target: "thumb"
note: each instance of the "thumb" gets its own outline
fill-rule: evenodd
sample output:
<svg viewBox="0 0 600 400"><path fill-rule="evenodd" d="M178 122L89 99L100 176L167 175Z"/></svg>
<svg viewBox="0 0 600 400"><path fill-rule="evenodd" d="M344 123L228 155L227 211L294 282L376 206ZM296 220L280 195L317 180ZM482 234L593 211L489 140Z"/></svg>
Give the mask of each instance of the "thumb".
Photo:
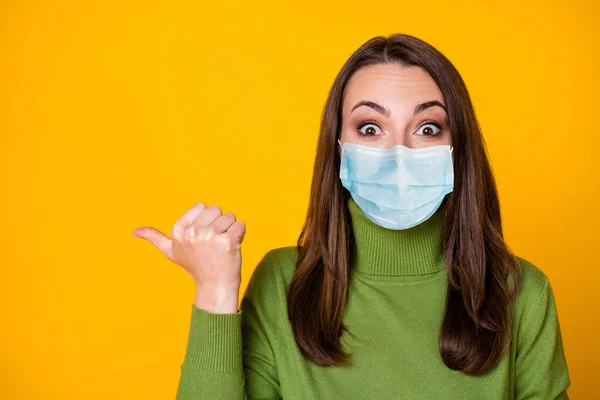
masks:
<svg viewBox="0 0 600 400"><path fill-rule="evenodd" d="M152 227L145 226L134 229L131 235L145 239L151 243L155 246L168 258L173 262L172 255L172 242L170 238L158 230Z"/></svg>

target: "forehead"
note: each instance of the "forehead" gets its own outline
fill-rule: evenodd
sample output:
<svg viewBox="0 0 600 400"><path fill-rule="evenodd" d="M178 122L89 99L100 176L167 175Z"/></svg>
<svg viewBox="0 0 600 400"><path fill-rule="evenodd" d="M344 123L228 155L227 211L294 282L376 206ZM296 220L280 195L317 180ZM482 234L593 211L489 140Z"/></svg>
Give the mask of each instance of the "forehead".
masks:
<svg viewBox="0 0 600 400"><path fill-rule="evenodd" d="M417 66L402 66L398 64L389 63L366 66L354 73L347 85L343 108L346 113L358 102L362 100L373 101L391 109L393 114L394 108L413 107L418 104L436 99L445 105L442 93L433 79L426 70Z"/></svg>

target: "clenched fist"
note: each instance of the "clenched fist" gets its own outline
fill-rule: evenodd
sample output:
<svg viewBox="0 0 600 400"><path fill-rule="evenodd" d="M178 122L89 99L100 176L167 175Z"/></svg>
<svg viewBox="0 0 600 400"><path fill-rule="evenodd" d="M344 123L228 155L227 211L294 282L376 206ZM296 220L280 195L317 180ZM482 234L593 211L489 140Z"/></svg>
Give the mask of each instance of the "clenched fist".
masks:
<svg viewBox="0 0 600 400"><path fill-rule="evenodd" d="M195 303L197 307L213 313L236 313L238 309L238 299L241 280L241 246L246 230L245 224L240 221L236 221L236 217L231 213L222 214L221 209L215 205L208 207L202 201L192 207L174 224L170 238L153 227L140 227L135 229L132 234L147 240L157 247L168 259L184 268L192 277L196 285L196 294Z"/></svg>

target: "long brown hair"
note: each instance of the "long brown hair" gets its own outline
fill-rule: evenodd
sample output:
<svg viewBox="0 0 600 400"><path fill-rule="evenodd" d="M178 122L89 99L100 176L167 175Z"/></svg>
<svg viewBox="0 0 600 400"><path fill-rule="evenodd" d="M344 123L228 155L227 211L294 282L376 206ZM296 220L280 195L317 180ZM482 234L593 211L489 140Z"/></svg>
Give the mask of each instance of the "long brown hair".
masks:
<svg viewBox="0 0 600 400"><path fill-rule="evenodd" d="M340 157L336 145L340 133L343 98L347 83L355 72L365 66L383 63L397 63L404 66L420 66L430 74L440 89L445 99L452 138L455 176L454 189L444 200L443 243L448 279L445 313L439 335L439 351L444 362L449 368L473 375L483 374L495 366L510 343L512 328L512 303L520 285L521 271L519 262L504 242L497 191L484 143L467 89L459 73L447 58L429 44L409 35L395 34L388 37L378 36L367 41L351 55L337 76L330 90L322 115L307 216L297 243L299 253L295 274L288 288L288 314L297 344L305 357L318 365L349 365L348 356L342 350L339 338L346 327L342 320L349 289L349 266L354 253L354 238L346 203L349 193L342 185L339 176Z"/></svg>

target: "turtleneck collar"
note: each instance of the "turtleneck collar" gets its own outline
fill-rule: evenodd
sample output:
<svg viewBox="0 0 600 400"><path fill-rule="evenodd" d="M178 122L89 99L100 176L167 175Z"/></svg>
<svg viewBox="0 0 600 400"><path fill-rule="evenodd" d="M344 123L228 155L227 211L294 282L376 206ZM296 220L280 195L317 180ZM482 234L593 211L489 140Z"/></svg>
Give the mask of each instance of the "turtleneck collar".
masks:
<svg viewBox="0 0 600 400"><path fill-rule="evenodd" d="M355 260L353 268L359 272L372 275L393 276L408 276L432 274L445 269L445 263L442 240L442 231L443 213L441 207L428 219L420 224L411 228L403 230L394 230L385 228L371 221L359 207L352 197L348 197L347 204L355 238L356 247Z"/></svg>

